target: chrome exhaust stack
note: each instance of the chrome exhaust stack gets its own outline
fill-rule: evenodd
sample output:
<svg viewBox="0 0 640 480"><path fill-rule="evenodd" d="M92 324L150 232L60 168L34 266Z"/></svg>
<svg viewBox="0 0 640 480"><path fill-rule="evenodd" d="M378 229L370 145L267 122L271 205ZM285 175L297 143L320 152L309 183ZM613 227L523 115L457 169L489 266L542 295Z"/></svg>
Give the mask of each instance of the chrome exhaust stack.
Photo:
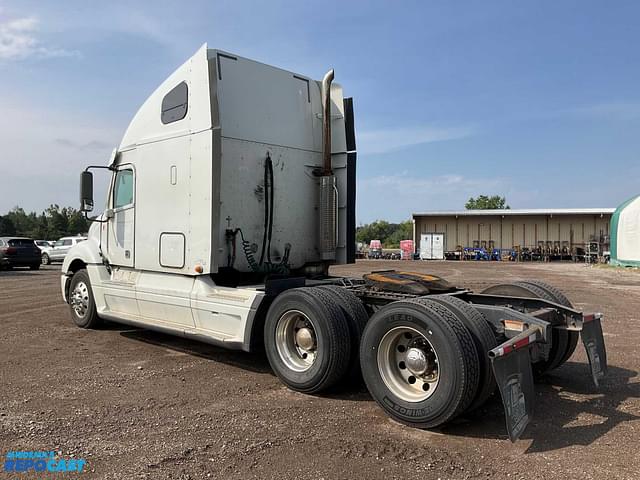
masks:
<svg viewBox="0 0 640 480"><path fill-rule="evenodd" d="M325 75L322 81L323 111L323 176L332 175L331 146L331 96L330 94L331 84L334 78L334 70L330 69Z"/></svg>
<svg viewBox="0 0 640 480"><path fill-rule="evenodd" d="M319 246L322 260L335 260L336 256L337 240L338 195L336 184L336 179L332 171L331 146L331 84L334 78L334 70L330 69L325 75L322 81L323 119L323 166L320 181L319 216Z"/></svg>

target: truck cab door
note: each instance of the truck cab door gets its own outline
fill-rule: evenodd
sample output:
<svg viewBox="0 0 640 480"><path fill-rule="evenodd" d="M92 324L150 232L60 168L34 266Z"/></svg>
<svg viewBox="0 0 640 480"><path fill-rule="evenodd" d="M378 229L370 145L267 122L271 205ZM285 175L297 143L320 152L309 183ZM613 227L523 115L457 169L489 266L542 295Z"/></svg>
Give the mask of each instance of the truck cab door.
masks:
<svg viewBox="0 0 640 480"><path fill-rule="evenodd" d="M135 216L135 171L132 165L123 165L116 169L110 202L111 216L107 224L107 250L109 263L117 266L134 267L134 238Z"/></svg>

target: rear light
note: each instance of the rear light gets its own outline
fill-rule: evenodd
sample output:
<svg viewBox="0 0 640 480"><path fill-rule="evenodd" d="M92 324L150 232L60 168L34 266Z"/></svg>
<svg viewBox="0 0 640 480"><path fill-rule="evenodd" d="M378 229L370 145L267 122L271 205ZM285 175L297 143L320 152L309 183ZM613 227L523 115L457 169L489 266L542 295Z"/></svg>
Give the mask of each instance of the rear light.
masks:
<svg viewBox="0 0 640 480"><path fill-rule="evenodd" d="M5 247L0 249L3 253L10 255L15 254L17 253L17 249L14 247Z"/></svg>

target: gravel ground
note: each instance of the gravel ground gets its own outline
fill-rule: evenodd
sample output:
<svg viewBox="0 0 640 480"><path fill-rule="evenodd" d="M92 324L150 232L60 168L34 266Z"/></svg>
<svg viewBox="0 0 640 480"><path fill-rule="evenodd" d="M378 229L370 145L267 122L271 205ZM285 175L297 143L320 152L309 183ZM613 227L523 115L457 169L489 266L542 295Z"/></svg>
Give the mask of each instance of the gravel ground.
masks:
<svg viewBox="0 0 640 480"><path fill-rule="evenodd" d="M638 443L640 436L640 383L637 373L640 362L640 272L571 264L524 264L469 262L412 262L362 261L354 265L333 268L333 274L358 276L375 269L401 268L438 274L458 285L478 289L506 279L540 278L561 288L578 308L604 312L610 374L598 391L591 385L585 354L580 348L568 363L537 385L536 416L521 440L511 445L506 436L501 404L495 397L472 418L463 418L437 431L422 431L401 426L385 416L362 387L350 385L328 395L310 396L288 391L271 372L265 356L229 351L152 332L114 325L93 332L74 327L59 294L58 267L52 266L37 272L26 271L0 272L0 455L12 450L55 450L65 457L85 458L88 462L83 478L130 479L134 478L177 479L223 478L328 479L340 478L465 479L470 478L525 479L636 479L640 470Z"/></svg>

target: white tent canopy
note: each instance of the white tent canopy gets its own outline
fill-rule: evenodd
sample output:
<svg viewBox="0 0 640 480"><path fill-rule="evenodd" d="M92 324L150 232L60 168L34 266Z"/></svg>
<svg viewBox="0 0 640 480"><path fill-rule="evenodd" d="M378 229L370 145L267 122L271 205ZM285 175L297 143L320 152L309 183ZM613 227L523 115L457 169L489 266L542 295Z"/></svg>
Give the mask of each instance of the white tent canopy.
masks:
<svg viewBox="0 0 640 480"><path fill-rule="evenodd" d="M640 194L625 202L616 209L611 219L611 264L622 266L640 266Z"/></svg>

